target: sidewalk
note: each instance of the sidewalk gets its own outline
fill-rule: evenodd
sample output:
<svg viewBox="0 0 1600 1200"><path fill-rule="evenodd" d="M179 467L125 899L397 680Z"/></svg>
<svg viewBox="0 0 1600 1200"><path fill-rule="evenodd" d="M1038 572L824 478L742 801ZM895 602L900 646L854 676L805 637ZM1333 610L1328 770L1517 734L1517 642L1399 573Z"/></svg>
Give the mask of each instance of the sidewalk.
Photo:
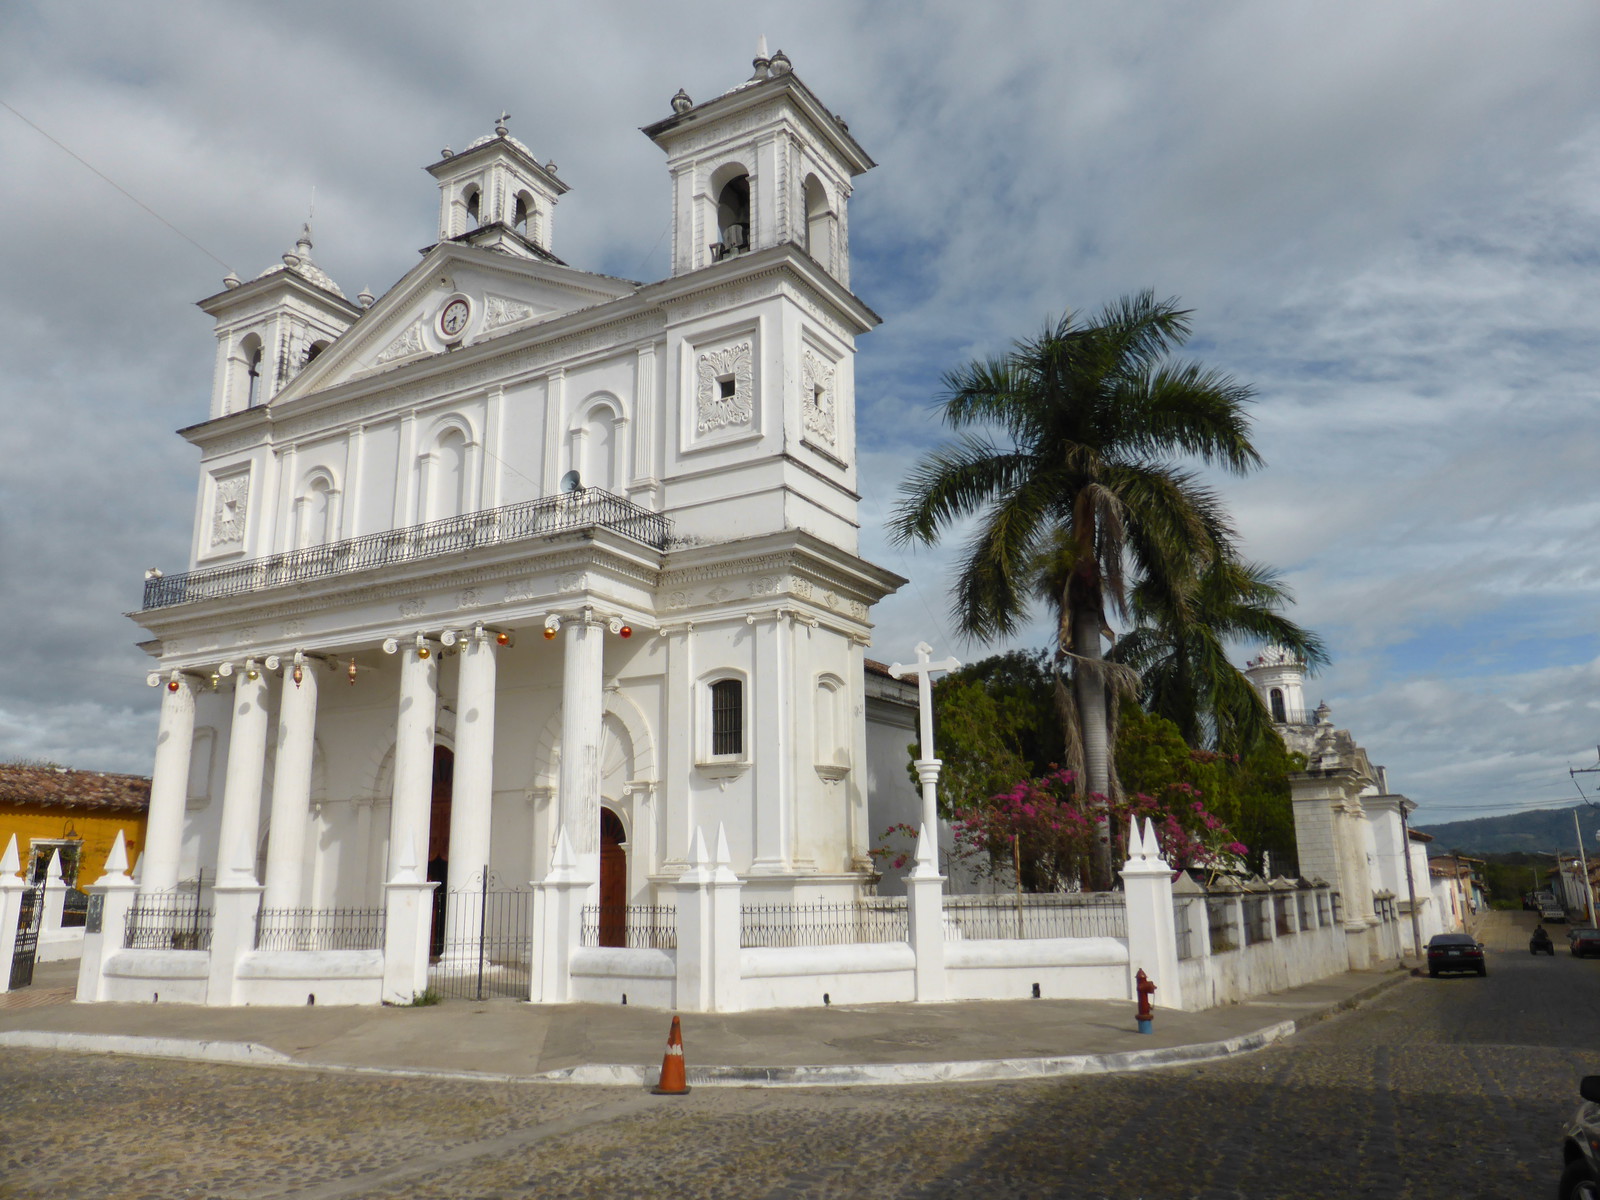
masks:
<svg viewBox="0 0 1600 1200"><path fill-rule="evenodd" d="M1407 971L1392 969L1347 974L1238 1005L1197 1013L1157 1010L1152 1035L1136 1033L1132 1002L1035 1000L790 1009L736 1014L682 1014L682 1025L691 1085L788 1086L969 1081L1103 1073L1196 1062L1260 1048L1409 979ZM450 1001L426 1008L210 1008L174 1005L39 1003L0 1008L0 1046L123 1053L237 1063L480 1079L636 1085L656 1082L671 1015L633 1006L565 1005L547 1007L496 999L488 1002ZM34 988L60 988L67 982L42 968Z"/></svg>

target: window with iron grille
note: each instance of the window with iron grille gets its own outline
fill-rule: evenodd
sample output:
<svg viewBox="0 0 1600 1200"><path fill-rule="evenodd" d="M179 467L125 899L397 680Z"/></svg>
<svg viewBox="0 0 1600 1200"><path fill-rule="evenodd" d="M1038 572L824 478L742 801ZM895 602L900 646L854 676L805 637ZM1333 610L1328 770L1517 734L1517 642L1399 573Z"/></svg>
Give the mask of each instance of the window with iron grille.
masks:
<svg viewBox="0 0 1600 1200"><path fill-rule="evenodd" d="M723 679L712 684L710 690L712 739L711 749L713 756L735 756L743 754L743 682L736 679Z"/></svg>

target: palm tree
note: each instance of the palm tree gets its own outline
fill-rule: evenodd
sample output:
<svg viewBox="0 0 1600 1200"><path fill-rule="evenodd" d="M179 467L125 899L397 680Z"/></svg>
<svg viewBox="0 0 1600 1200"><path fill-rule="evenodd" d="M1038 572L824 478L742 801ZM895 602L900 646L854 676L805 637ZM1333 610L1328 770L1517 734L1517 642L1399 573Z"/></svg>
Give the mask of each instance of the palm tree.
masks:
<svg viewBox="0 0 1600 1200"><path fill-rule="evenodd" d="M1193 576L1174 590L1158 589L1141 582L1133 591L1131 606L1137 627L1118 642L1111 656L1139 673L1141 699L1147 709L1172 721L1189 745L1235 755L1244 755L1273 735L1272 720L1254 687L1226 654L1229 640L1264 642L1291 650L1311 669L1327 664L1327 654L1321 639L1282 614L1293 598L1274 570L1218 552Z"/></svg>
<svg viewBox="0 0 1600 1200"><path fill-rule="evenodd" d="M957 439L923 458L906 480L889 531L896 542L934 543L949 526L969 516L978 518L954 586L953 613L964 632L985 642L1012 633L1027 618L1030 596L1045 579L1058 620L1056 662L1071 675L1070 704L1062 707L1069 752L1089 792L1106 799L1112 792L1107 684L1112 672L1102 653L1108 610L1126 614L1129 575L1156 590L1176 592L1201 552L1232 544L1232 532L1217 498L1171 460L1188 455L1239 474L1259 465L1244 412L1251 390L1216 372L1168 356L1188 338L1190 313L1146 291L1108 304L1088 323L1069 313L1004 356L970 363L945 374L941 416ZM1110 830L1102 823L1096 883L1107 887L1110 879Z"/></svg>

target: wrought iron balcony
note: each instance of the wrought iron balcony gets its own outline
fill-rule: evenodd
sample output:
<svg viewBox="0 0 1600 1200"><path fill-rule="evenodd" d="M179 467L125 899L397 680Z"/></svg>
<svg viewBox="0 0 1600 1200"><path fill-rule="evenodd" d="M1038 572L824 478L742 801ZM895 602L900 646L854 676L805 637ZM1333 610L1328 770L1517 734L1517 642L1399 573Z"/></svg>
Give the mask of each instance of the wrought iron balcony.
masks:
<svg viewBox="0 0 1600 1200"><path fill-rule="evenodd" d="M585 488L537 500L274 555L173 575L146 578L142 610L239 595L490 546L588 529L606 528L654 548L665 549L670 533L669 519L600 488Z"/></svg>

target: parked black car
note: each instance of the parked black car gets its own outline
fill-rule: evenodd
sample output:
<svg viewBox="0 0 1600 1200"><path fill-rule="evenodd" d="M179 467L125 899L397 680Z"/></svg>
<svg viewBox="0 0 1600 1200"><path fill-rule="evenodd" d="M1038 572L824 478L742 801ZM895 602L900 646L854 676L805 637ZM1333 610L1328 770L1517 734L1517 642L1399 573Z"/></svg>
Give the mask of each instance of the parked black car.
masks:
<svg viewBox="0 0 1600 1200"><path fill-rule="evenodd" d="M1469 935L1462 933L1441 933L1431 938L1427 948L1428 969L1430 976L1436 977L1445 972L1472 972L1485 977L1487 972L1482 945Z"/></svg>
<svg viewBox="0 0 1600 1200"><path fill-rule="evenodd" d="M1581 927L1573 930L1568 934L1570 951L1575 956L1587 956L1593 954L1600 955L1600 929L1589 927Z"/></svg>
<svg viewBox="0 0 1600 1200"><path fill-rule="evenodd" d="M1564 1168L1558 1193L1560 1200L1600 1200L1600 1156L1595 1149L1600 1143L1600 1076L1588 1076L1581 1080L1579 1090L1584 1102L1578 1108L1573 1118L1565 1127L1563 1141Z"/></svg>

